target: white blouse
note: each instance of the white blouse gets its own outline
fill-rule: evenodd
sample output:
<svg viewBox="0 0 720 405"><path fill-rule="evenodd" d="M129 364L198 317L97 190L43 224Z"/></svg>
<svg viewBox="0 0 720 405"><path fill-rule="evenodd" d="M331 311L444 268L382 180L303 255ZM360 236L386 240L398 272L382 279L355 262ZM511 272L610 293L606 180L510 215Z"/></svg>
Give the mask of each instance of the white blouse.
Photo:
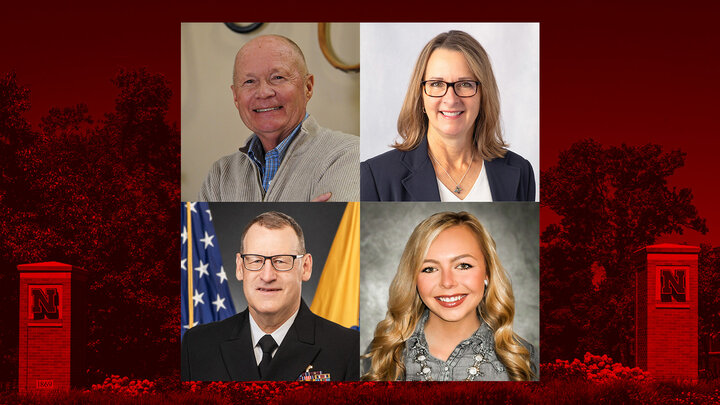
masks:
<svg viewBox="0 0 720 405"><path fill-rule="evenodd" d="M450 190L436 177L441 201L446 202L479 201L477 202L492 202L492 197L485 168L485 164L482 165L481 171L471 189L468 195L464 199L460 199L455 193Z"/></svg>

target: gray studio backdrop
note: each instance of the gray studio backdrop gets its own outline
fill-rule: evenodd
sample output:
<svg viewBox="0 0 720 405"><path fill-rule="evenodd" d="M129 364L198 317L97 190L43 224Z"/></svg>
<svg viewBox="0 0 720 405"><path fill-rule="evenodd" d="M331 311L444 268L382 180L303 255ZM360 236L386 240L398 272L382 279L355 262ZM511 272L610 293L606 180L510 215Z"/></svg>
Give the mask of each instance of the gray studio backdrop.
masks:
<svg viewBox="0 0 720 405"><path fill-rule="evenodd" d="M361 351L365 350L371 342L376 324L384 318L387 310L388 290L406 243L415 227L423 220L435 213L445 211L466 211L476 216L496 241L498 255L512 282L515 299L515 310L514 331L539 349L539 203L500 202L486 203L376 203L362 202L361 207L361 254L360 315Z"/></svg>
<svg viewBox="0 0 720 405"><path fill-rule="evenodd" d="M216 236L222 256L223 266L227 274L234 305L237 312L244 310L248 306L242 290L242 283L236 279L235 255L238 253L241 234L247 224L259 214L269 211L277 211L282 212L294 218L303 230L307 252L311 253L313 257L313 269L311 279L302 285L302 297L308 306L311 305L324 265L346 206L346 203L256 203L244 202L246 203L209 203L216 232Z"/></svg>

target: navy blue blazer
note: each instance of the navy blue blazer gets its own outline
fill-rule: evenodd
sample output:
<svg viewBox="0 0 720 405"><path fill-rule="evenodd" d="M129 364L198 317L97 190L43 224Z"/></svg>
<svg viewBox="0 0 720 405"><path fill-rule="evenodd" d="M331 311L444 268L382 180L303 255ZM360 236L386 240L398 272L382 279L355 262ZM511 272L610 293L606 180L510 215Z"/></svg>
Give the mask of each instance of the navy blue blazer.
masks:
<svg viewBox="0 0 720 405"><path fill-rule="evenodd" d="M331 381L359 380L359 333L329 321L312 313L305 303L301 301L299 311L295 320L270 363L268 373L264 380L287 381L296 380L312 364L312 370L330 374ZM181 365L181 381L248 381L261 380L253 351L248 309L224 320L194 327L186 332L182 340Z"/></svg>
<svg viewBox="0 0 720 405"><path fill-rule="evenodd" d="M440 201L440 197L435 172L428 154L428 143L426 137L416 148L408 151L391 150L361 163L361 201ZM505 157L484 162L493 201L535 201L535 184L533 168L527 160L508 150Z"/></svg>

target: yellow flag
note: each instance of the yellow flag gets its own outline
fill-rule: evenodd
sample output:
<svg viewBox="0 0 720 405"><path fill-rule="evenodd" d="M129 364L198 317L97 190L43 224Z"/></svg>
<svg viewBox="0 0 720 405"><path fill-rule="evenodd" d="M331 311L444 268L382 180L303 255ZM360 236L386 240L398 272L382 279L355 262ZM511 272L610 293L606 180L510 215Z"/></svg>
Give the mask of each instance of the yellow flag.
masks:
<svg viewBox="0 0 720 405"><path fill-rule="evenodd" d="M359 323L359 290L360 268L360 202L348 202L336 234L316 290L310 310L317 315L346 327L358 329Z"/></svg>

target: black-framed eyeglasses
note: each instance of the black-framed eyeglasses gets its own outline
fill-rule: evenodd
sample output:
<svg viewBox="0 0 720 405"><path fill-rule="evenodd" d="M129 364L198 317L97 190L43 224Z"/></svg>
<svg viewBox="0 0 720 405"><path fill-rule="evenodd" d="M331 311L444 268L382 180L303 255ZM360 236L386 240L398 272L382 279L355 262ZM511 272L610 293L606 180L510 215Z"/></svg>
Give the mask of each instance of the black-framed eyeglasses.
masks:
<svg viewBox="0 0 720 405"><path fill-rule="evenodd" d="M439 80L427 80L420 83L426 95L433 97L443 97L447 92L449 87L453 87L456 95L459 97L472 97L477 93L480 82L478 81L465 80L453 82L447 82Z"/></svg>
<svg viewBox="0 0 720 405"><path fill-rule="evenodd" d="M278 271L290 271L294 266L294 260L302 257L306 254L298 255L293 255L285 254L269 256L254 254L242 254L240 255L243 260L244 267L248 270L253 271L257 271L261 270L265 263L265 261L269 259L274 269Z"/></svg>

